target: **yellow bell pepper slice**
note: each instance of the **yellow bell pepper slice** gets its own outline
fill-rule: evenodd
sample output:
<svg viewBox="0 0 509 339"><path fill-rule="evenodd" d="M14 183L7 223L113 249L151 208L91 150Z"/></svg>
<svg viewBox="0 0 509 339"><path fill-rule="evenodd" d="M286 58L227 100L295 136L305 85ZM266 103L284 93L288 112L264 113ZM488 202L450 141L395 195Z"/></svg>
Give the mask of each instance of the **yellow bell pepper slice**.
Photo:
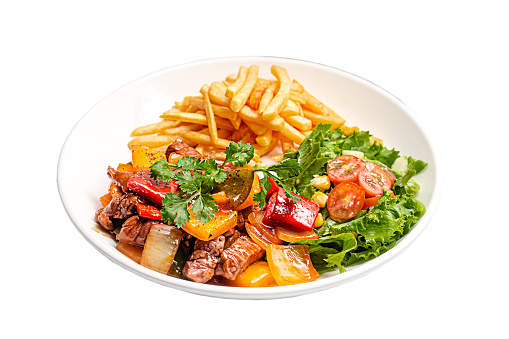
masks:
<svg viewBox="0 0 509 339"><path fill-rule="evenodd" d="M257 261L246 268L246 270L233 281L232 284L237 287L266 287L275 280L272 274L269 266L267 262L263 261Z"/></svg>
<svg viewBox="0 0 509 339"><path fill-rule="evenodd" d="M132 163L133 169L136 173L141 170L148 170L150 166L159 160L165 159L165 152L161 150L154 149L147 147L139 145L131 145L132 159Z"/></svg>
<svg viewBox="0 0 509 339"><path fill-rule="evenodd" d="M237 225L237 211L220 211L215 211L215 217L208 221L209 222L203 223L197 219L191 212L190 219L182 228L188 233L200 240L207 241L214 239L220 235L233 228Z"/></svg>

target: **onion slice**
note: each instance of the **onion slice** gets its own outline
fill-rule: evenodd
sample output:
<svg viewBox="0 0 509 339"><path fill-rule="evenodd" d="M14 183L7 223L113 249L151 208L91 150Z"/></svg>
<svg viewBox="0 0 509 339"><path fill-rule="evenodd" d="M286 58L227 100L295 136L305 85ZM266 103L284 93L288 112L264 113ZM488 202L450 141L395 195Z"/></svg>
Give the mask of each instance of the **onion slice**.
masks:
<svg viewBox="0 0 509 339"><path fill-rule="evenodd" d="M150 269L166 275L171 267L174 258L183 235L182 231L174 226L163 224L154 224L151 228L146 240L140 263L141 265Z"/></svg>

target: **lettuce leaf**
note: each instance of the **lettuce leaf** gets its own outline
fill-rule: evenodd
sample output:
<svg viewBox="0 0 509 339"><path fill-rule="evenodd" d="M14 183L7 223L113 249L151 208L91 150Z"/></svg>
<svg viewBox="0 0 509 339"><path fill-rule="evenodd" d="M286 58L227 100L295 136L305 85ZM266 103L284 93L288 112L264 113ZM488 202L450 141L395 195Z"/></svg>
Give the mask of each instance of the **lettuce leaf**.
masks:
<svg viewBox="0 0 509 339"><path fill-rule="evenodd" d="M341 234L323 237L316 239L307 239L298 241L292 244L305 244L309 246L309 252L314 268L321 274L329 271L333 271L337 266L340 272L345 272L345 269L342 263L347 253L353 250L357 247L357 243L355 235L351 233L345 233Z"/></svg>
<svg viewBox="0 0 509 339"><path fill-rule="evenodd" d="M425 212L425 205L408 195L398 196L391 198L389 194L384 193L375 207L367 212L347 222L339 223L329 218L323 226L318 230L317 234L321 237L340 234L346 232L352 232L358 235L357 240L357 248L346 255L343 261L343 265L347 266L361 260L368 260L378 256L393 247L398 239L407 234Z"/></svg>

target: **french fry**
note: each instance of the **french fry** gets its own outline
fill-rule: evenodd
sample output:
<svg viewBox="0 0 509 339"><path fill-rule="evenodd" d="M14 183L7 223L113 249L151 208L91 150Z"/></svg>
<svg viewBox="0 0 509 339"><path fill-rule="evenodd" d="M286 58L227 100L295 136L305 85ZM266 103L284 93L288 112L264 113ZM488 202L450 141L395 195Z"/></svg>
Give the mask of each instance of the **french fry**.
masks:
<svg viewBox="0 0 509 339"><path fill-rule="evenodd" d="M263 134L256 137L256 142L261 146L269 146L272 141L272 137L273 131L269 129L267 129L266 133Z"/></svg>
<svg viewBox="0 0 509 339"><path fill-rule="evenodd" d="M285 118L285 121L294 127L300 130L300 131L304 131L311 130L312 126L312 121L306 118L299 115L293 115L295 116L290 116Z"/></svg>
<svg viewBox="0 0 509 339"><path fill-rule="evenodd" d="M256 135L249 130L248 130L246 134L243 135L240 141L241 141L245 144L249 143L254 145L256 142Z"/></svg>
<svg viewBox="0 0 509 339"><path fill-rule="evenodd" d="M221 149L225 149L229 145L230 141L222 138L218 138L217 144L212 141L210 136L205 134L193 131L190 131L186 133L186 139L196 143L196 144L200 144L208 146L213 146Z"/></svg>
<svg viewBox="0 0 509 339"><path fill-rule="evenodd" d="M302 107L309 110L313 112L338 118L339 119L343 119L342 117L329 107L317 99L308 92L306 90L304 93L306 102L302 105Z"/></svg>
<svg viewBox="0 0 509 339"><path fill-rule="evenodd" d="M239 129L232 133L232 140L236 142L240 141L242 139L243 135L249 132L249 129L245 123L244 121L240 126Z"/></svg>
<svg viewBox="0 0 509 339"><path fill-rule="evenodd" d="M294 91L290 91L290 95L289 99L293 100L293 101L298 103L301 104L305 104L306 100L306 96L302 93Z"/></svg>
<svg viewBox="0 0 509 339"><path fill-rule="evenodd" d="M200 91L204 98L204 103L207 121L208 125L208 129L210 133L210 137L213 143L217 145L218 139L218 135L217 131L216 118L212 109L212 105L209 99L208 93L209 87L208 85L203 85Z"/></svg>
<svg viewBox="0 0 509 339"><path fill-rule="evenodd" d="M238 74L236 79L232 85L228 86L225 93L226 97L230 98L230 99L234 97L240 90L246 79L247 78L248 70L245 66L240 66Z"/></svg>
<svg viewBox="0 0 509 339"><path fill-rule="evenodd" d="M289 116L300 115L301 110L300 105L299 105L292 100L288 100L287 104L285 106L282 110L279 115L283 118L285 118Z"/></svg>
<svg viewBox="0 0 509 339"><path fill-rule="evenodd" d="M171 128L166 129L160 132L160 134L167 135L176 135L187 132L188 131L196 131L202 128L203 127L202 125L194 124L190 124L186 125L182 125L177 127Z"/></svg>
<svg viewBox="0 0 509 339"><path fill-rule="evenodd" d="M372 145L376 143L381 144L379 145L383 145L383 140L373 136L370 136L369 138L371 146Z"/></svg>
<svg viewBox="0 0 509 339"><path fill-rule="evenodd" d="M262 117L264 121L268 121L274 119L285 106L289 98L290 92L291 82L286 69L283 68L276 65L271 66L271 72L278 80L280 84L279 89L277 93L263 112Z"/></svg>
<svg viewBox="0 0 509 339"><path fill-rule="evenodd" d="M256 135L258 136L262 135L266 133L268 129L266 126L259 125L255 123L251 122L244 122L249 129Z"/></svg>
<svg viewBox="0 0 509 339"><path fill-rule="evenodd" d="M215 160L221 161L225 161L226 155L223 149L221 149L211 146L201 145L196 146L196 150L202 154L211 158Z"/></svg>
<svg viewBox="0 0 509 339"><path fill-rule="evenodd" d="M214 104L211 104L214 114L220 117L230 120L236 120L237 118L237 114L227 107L222 106ZM205 101L204 97L191 97L190 102L191 106L195 106L202 110L205 110Z"/></svg>
<svg viewBox="0 0 509 339"><path fill-rule="evenodd" d="M266 108L270 102L273 98L274 97L274 93L272 89L268 88L267 88L260 99L258 106L258 113L261 114ZM252 105L251 107L254 109L255 109Z"/></svg>
<svg viewBox="0 0 509 339"><path fill-rule="evenodd" d="M230 119L230 121L235 130L238 130L242 122L242 119L241 118L237 116L237 118L233 120Z"/></svg>
<svg viewBox="0 0 509 339"><path fill-rule="evenodd" d="M158 133L168 128L174 127L180 125L181 122L177 121L159 121L161 122L154 123L147 125L141 126L136 128L131 132L130 136L133 137L137 136L153 134Z"/></svg>
<svg viewBox="0 0 509 339"><path fill-rule="evenodd" d="M343 125L339 127L343 132L345 136L350 136L354 134L354 132L358 132L359 130L360 129L356 126L351 127Z"/></svg>
<svg viewBox="0 0 509 339"><path fill-rule="evenodd" d="M225 81L233 83L237 78L237 74L233 73L229 75L225 78Z"/></svg>
<svg viewBox="0 0 509 339"><path fill-rule="evenodd" d="M284 154L277 154L279 155L275 155L271 157L272 160L276 162L282 162L280 161L284 160Z"/></svg>
<svg viewBox="0 0 509 339"><path fill-rule="evenodd" d="M228 138L231 136L231 132L223 129L218 129L217 133L219 138L227 139ZM205 128L197 131L200 133L205 134L210 136L210 132L209 128Z"/></svg>
<svg viewBox="0 0 509 339"><path fill-rule="evenodd" d="M306 90L305 89L299 82L294 79L292 82L291 87L291 91L295 92L302 93Z"/></svg>
<svg viewBox="0 0 509 339"><path fill-rule="evenodd" d="M272 151L279 142L280 141L276 138L272 138L271 142L270 144L266 146L262 146L258 144L255 144L254 147L254 151L257 156L261 157L266 154Z"/></svg>
<svg viewBox="0 0 509 339"><path fill-rule="evenodd" d="M345 124L345 119L342 119L344 118L328 115L323 115L312 112L306 109L303 109L303 111L304 117L312 121L313 124L316 125L320 123L333 124L332 128L337 128Z"/></svg>
<svg viewBox="0 0 509 339"><path fill-rule="evenodd" d="M248 106L243 106L241 110L237 113L244 121L251 122L268 127L269 128L278 131L282 129L284 124L284 120L281 117L277 116L271 121L264 121L262 117L255 111Z"/></svg>
<svg viewBox="0 0 509 339"><path fill-rule="evenodd" d="M136 137L127 143L129 148L134 145L139 145L148 147L153 148L168 144L173 142L180 136L176 135L146 135L142 136Z"/></svg>
<svg viewBox="0 0 509 339"><path fill-rule="evenodd" d="M214 82L210 85L209 90L209 98L211 102L217 105L228 107L230 107L231 98L226 97L225 93L227 89L225 85L220 82Z"/></svg>
<svg viewBox="0 0 509 339"><path fill-rule="evenodd" d="M250 95L256 83L258 75L259 67L255 65L249 67L246 79L238 92L231 98L230 107L234 112L238 112L241 108L246 102ZM228 89L227 92L228 95Z"/></svg>
<svg viewBox="0 0 509 339"><path fill-rule="evenodd" d="M279 131L291 140L300 145L305 138L305 136L304 135L288 123L286 121L283 128Z"/></svg>
<svg viewBox="0 0 509 339"><path fill-rule="evenodd" d="M171 111L167 111L160 116L161 118L169 120L175 120L192 123L208 126L208 122L207 117L201 114L193 113L179 112ZM228 120L218 117L215 118L217 127L225 129L231 131L235 130L232 125Z"/></svg>

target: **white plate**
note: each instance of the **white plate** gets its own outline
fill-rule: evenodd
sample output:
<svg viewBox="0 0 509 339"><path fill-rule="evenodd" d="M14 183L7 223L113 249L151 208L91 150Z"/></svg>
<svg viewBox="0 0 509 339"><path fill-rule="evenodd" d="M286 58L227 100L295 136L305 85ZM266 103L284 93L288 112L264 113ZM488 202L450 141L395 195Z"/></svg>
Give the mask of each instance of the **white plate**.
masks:
<svg viewBox="0 0 509 339"><path fill-rule="evenodd" d="M65 209L78 230L95 248L117 264L145 278L161 284L197 294L217 297L247 299L264 299L288 297L317 291L343 284L366 274L398 255L419 236L432 217L437 206L441 187L441 172L439 158L422 125L403 103L384 90L370 82L346 72L319 64L290 59L267 57L241 57L208 60L191 63L169 68L150 74L119 89L98 103L78 122L69 135L62 149L58 166L58 187ZM131 156L127 146L130 132L137 126L159 121L159 115L187 95L198 95L202 85L223 79L228 75L237 72L239 66L260 65L260 76L271 77L270 66L276 64L286 68L291 78L296 79L318 98L346 118L347 125L355 125L384 140L384 145L400 150L402 154L426 161L429 165L415 180L422 186L417 198L425 204L427 211L411 232L401 239L395 247L386 253L368 262L349 269L344 274L328 273L316 281L300 285L260 288L241 288L200 284L164 275L142 267L116 250L114 240L95 231L94 213L100 206L99 197L105 194L109 181L106 175L107 166L129 161Z"/></svg>

